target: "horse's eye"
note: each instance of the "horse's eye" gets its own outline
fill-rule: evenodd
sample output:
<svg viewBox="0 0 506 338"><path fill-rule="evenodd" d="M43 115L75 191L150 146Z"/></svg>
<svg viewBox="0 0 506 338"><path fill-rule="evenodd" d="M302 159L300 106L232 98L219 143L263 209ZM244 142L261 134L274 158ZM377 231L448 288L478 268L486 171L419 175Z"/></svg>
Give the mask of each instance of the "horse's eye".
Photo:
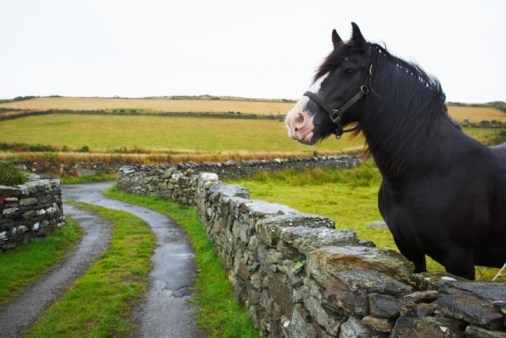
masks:
<svg viewBox="0 0 506 338"><path fill-rule="evenodd" d="M349 67L351 68L346 68L344 71L345 74L348 75L352 75L356 73L357 72L356 69Z"/></svg>

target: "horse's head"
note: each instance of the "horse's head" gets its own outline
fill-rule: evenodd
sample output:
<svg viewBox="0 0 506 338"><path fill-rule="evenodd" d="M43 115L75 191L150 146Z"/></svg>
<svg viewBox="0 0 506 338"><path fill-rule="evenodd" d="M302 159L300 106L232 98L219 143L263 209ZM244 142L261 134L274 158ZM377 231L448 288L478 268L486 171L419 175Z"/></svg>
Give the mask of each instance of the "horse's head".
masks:
<svg viewBox="0 0 506 338"><path fill-rule="evenodd" d="M319 68L315 77L314 83L286 116L286 123L288 130L288 135L293 139L305 144L313 144L327 137L332 134L341 135L346 124L359 121L360 115L360 108L363 96L368 94L369 90L366 81L371 71L370 66L370 59L371 53L369 45L362 35L358 26L352 22L353 31L351 40L344 42L334 29L332 33L332 40L334 48Z"/></svg>

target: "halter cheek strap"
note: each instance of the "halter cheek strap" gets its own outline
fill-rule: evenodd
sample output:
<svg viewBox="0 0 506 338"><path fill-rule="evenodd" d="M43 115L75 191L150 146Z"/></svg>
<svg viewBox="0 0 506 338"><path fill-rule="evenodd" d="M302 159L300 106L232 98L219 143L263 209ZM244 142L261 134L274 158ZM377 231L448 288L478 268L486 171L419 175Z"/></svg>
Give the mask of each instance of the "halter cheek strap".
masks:
<svg viewBox="0 0 506 338"><path fill-rule="evenodd" d="M347 130L343 130L343 126L341 121L342 117L342 114L346 111L357 102L364 96L370 93L369 86L363 84L358 92L347 102L339 109L337 108L333 109L326 104L323 99L312 92L306 91L303 95L308 97L320 106L324 110L328 113L331 120L336 126L335 133L336 137L339 139L344 132L350 132L358 129L358 126ZM372 65L370 65L369 71L366 78L364 82L369 82L370 86L370 80L372 76Z"/></svg>

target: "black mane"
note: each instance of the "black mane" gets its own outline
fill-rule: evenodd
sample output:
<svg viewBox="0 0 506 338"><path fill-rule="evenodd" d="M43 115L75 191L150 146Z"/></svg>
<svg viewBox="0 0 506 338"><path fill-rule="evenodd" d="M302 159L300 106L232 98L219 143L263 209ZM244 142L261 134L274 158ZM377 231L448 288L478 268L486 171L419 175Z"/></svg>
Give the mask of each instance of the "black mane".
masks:
<svg viewBox="0 0 506 338"><path fill-rule="evenodd" d="M406 61L392 55L384 48L376 44L371 44L372 54L373 73L371 94L367 99L363 114L364 118L361 122L361 128L366 128L376 124L375 130L379 130L379 139L384 141L381 145L369 144L369 150L381 157L389 156L382 159L388 163L390 168L398 172L402 171L409 160L416 155L417 151L434 133L443 123L450 121L445 104L446 97L438 80L424 71L420 66ZM377 124L386 118L393 123L387 128L378 128Z"/></svg>

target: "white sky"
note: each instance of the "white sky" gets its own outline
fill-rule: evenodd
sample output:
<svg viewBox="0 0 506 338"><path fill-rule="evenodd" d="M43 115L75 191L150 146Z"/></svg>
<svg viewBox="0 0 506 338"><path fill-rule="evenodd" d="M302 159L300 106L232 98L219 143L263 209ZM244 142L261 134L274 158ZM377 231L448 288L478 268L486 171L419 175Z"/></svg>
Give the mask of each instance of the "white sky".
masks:
<svg viewBox="0 0 506 338"><path fill-rule="evenodd" d="M448 101L474 103L506 100L506 0L426 0L422 1L356 0L176 0L0 0L0 98L34 95L39 96L59 95L66 96L133 97L187 95L223 95L253 98L275 98L298 99L310 84L316 69L331 49L331 32L334 27L345 41L351 36L351 20L358 24L367 40L384 43L393 54L418 63L427 71L440 79Z"/></svg>

